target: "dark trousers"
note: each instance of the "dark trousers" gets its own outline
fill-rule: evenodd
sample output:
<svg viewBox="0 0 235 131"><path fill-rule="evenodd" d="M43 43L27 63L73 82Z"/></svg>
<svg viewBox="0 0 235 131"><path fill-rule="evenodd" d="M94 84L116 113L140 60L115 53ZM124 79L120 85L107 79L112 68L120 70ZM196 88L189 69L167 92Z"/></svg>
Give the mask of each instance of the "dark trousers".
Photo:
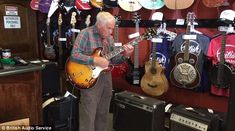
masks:
<svg viewBox="0 0 235 131"><path fill-rule="evenodd" d="M101 74L98 79L96 83L92 88L88 89L84 89L80 91L81 95L79 109L79 131L107 131L108 127L108 116L110 103L112 96L112 82L111 73L107 73L105 74Z"/></svg>

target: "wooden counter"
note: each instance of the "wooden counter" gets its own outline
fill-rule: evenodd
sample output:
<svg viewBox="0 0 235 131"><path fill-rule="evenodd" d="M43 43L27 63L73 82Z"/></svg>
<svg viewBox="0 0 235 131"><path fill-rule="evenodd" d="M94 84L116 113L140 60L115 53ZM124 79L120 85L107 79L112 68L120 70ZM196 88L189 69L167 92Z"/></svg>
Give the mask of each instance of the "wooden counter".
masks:
<svg viewBox="0 0 235 131"><path fill-rule="evenodd" d="M27 118L29 118L30 125L35 125L42 124L42 100L41 95L42 91L41 78L41 71L44 67L44 65L34 65L30 64L26 66L21 66L10 69L1 69L0 72L0 123L1 123L18 119Z"/></svg>

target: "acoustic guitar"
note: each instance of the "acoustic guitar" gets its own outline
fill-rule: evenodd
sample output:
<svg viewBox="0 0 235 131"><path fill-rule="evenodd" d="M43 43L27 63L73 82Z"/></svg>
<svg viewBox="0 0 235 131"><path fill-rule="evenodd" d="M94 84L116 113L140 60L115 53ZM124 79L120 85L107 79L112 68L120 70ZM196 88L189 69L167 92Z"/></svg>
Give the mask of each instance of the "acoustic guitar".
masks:
<svg viewBox="0 0 235 131"><path fill-rule="evenodd" d="M86 89L90 88L94 86L99 76L102 72L110 71L111 67L107 69L108 68L103 68L98 66L88 65L81 64L76 62L74 62L69 58L66 63L66 67L65 69L68 80L76 87L79 89ZM100 47L94 50L94 51L92 54L92 56L98 56L103 57L109 60L119 54L124 51L123 46L122 46L118 48L117 48L111 52L105 55L102 55L102 48ZM150 29L147 31L142 35L138 37L127 43L128 44L133 45L138 44L138 42L151 37L156 31L153 30L155 29Z"/></svg>
<svg viewBox="0 0 235 131"><path fill-rule="evenodd" d="M215 86L219 88L227 88L231 87L231 82L229 78L228 77L234 69L232 65L226 62L225 61L225 55L226 39L226 32L224 32L222 33L223 37L222 43L220 51L219 63L218 63L211 68L210 73L211 83Z"/></svg>
<svg viewBox="0 0 235 131"><path fill-rule="evenodd" d="M139 10L143 7L142 6L139 2L138 0L118 0L118 3L121 8L122 9L129 12L134 12Z"/></svg>
<svg viewBox="0 0 235 131"><path fill-rule="evenodd" d="M104 5L107 7L118 7L118 1L116 0L103 0Z"/></svg>
<svg viewBox="0 0 235 131"><path fill-rule="evenodd" d="M142 78L141 81L141 89L146 93L153 96L159 96L161 95L167 91L169 86L168 81L165 75L165 67L161 66L157 60L156 51L157 53L156 49L157 39L163 40L161 39L163 38L153 38L152 43L152 57L149 61L145 63L145 73Z"/></svg>
<svg viewBox="0 0 235 131"><path fill-rule="evenodd" d="M91 5L97 8L101 8L102 9L104 5L103 0L90 0Z"/></svg>
<svg viewBox="0 0 235 131"><path fill-rule="evenodd" d="M39 0L31 0L30 5L30 7L34 10L38 10L39 8Z"/></svg>
<svg viewBox="0 0 235 131"><path fill-rule="evenodd" d="M209 8L214 7L218 7L223 5L226 1L227 0L202 0L202 3L207 7L211 7Z"/></svg>
<svg viewBox="0 0 235 131"><path fill-rule="evenodd" d="M47 32L46 30L47 37L47 41L45 42L46 41L43 42L44 46L44 56L46 59L53 60L56 58L56 52L55 54L54 43L52 46L51 41L50 26L50 17L48 17L46 22L47 26Z"/></svg>
<svg viewBox="0 0 235 131"><path fill-rule="evenodd" d="M165 4L163 0L139 0L139 2L145 9L154 10L162 8Z"/></svg>
<svg viewBox="0 0 235 131"><path fill-rule="evenodd" d="M194 2L194 0L164 0L165 4L167 8L175 10L180 9L185 9L190 7Z"/></svg>
<svg viewBox="0 0 235 131"><path fill-rule="evenodd" d="M170 79L172 84L177 87L188 89L192 89L196 87L200 84L200 74L197 68L197 66L198 56L195 54L189 52L190 39L185 39L184 43L184 48L183 52L180 52L175 55L175 60L176 64L172 70L170 74ZM187 23L188 23L186 31L186 35L189 35L190 33L190 26L192 25L195 18L195 14L193 12L189 12L187 15Z"/></svg>
<svg viewBox="0 0 235 131"><path fill-rule="evenodd" d="M77 9L82 10L89 10L93 8L90 6L90 0L76 0L76 1L75 5Z"/></svg>

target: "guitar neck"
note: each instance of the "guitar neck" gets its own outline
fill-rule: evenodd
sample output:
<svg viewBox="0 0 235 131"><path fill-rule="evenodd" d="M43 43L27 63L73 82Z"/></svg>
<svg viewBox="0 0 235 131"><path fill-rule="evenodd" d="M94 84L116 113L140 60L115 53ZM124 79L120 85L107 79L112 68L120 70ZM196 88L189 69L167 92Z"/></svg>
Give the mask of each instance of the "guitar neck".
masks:
<svg viewBox="0 0 235 131"><path fill-rule="evenodd" d="M103 56L105 58L109 60L119 54L124 51L124 49L122 45L121 47L117 48L111 52ZM133 45L139 44L137 43L141 41L146 37L142 36L137 38L136 38L133 40L125 44L129 44L135 46Z"/></svg>
<svg viewBox="0 0 235 131"><path fill-rule="evenodd" d="M48 18L47 21L47 45L50 46L51 46L51 42L50 39L51 41L50 34L50 18Z"/></svg>
<svg viewBox="0 0 235 131"><path fill-rule="evenodd" d="M225 60L225 54L224 56L226 44L226 34L224 31L222 35L223 35L223 36L221 48L220 53L220 58L219 62L221 65L224 64Z"/></svg>
<svg viewBox="0 0 235 131"><path fill-rule="evenodd" d="M190 40L185 40L185 45L183 53L184 51L184 61L189 61L189 48ZM186 31L186 35L188 35L190 31L190 25L188 25Z"/></svg>
<svg viewBox="0 0 235 131"><path fill-rule="evenodd" d="M152 42L152 60L151 64L152 68L155 68L156 64L156 57L157 59L156 55L156 51L157 53L156 49L157 43L156 42Z"/></svg>
<svg viewBox="0 0 235 131"><path fill-rule="evenodd" d="M76 32L72 31L72 43L74 43L75 39L75 33ZM74 25L73 23L72 28L75 29L75 24Z"/></svg>
<svg viewBox="0 0 235 131"><path fill-rule="evenodd" d="M134 68L138 68L139 66L139 45L137 44L135 45L134 46ZM136 21L135 24L135 31L138 32L139 32L139 21Z"/></svg>
<svg viewBox="0 0 235 131"><path fill-rule="evenodd" d="M118 25L115 25L114 32L114 42L117 43L118 41L118 34L119 36L118 31Z"/></svg>

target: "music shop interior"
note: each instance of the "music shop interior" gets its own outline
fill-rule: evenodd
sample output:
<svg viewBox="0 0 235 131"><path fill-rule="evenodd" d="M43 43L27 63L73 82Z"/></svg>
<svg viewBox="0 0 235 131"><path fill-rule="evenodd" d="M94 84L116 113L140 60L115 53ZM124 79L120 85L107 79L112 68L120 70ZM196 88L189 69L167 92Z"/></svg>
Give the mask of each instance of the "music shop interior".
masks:
<svg viewBox="0 0 235 131"><path fill-rule="evenodd" d="M112 96L109 108L108 131L234 131L235 111L235 58L235 0L229 0L100 0L0 0L0 7L0 125L1 131L29 130L78 131L79 131L79 113L80 91L94 86L97 80L103 72L111 72L112 78ZM74 42L81 31L92 26L96 23L97 14L105 10L114 16L115 22L113 34L115 49L110 53L111 57L121 54L123 50L123 45L129 44L134 47L133 54L122 63L112 64L112 69L107 70L98 66L82 65L72 62L70 57ZM98 54L89 54L93 56Z"/></svg>

